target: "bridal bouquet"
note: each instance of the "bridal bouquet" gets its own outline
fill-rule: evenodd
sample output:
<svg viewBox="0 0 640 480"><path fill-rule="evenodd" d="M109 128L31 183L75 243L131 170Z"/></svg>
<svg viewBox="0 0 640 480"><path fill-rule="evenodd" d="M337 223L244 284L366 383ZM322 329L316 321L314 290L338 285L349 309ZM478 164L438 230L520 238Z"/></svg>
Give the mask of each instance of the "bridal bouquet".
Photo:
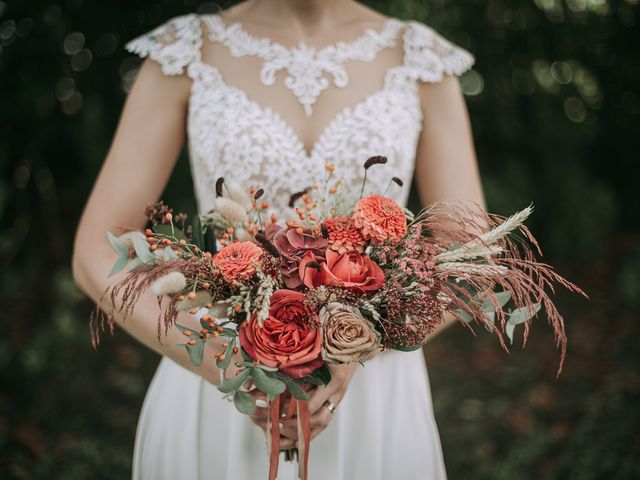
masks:
<svg viewBox="0 0 640 480"><path fill-rule="evenodd" d="M343 181L334 177L334 167L328 164L324 180L292 196L289 204L296 217L283 221L267 213L269 206L262 188L233 185L220 178L215 185L217 197L212 210L187 222L187 215L174 213L162 201L147 207L148 228L141 232L131 228L117 236L108 231L108 238L118 257L110 276L129 266L127 275L108 289L114 308L116 296L123 293L119 307L127 318L139 297L146 289L156 294L162 311L158 324L158 335L175 325L185 336L185 346L194 365L202 365L205 341L220 336L224 341L214 359L221 372L220 392L230 395L239 411L251 415L255 407L248 385L265 393L269 401L270 479L277 477L279 446L278 417L286 399L290 415L298 414L300 478L306 478L310 436L307 386L327 384L332 378L328 364L364 362L383 350L411 351L420 348L448 313L470 328L477 323L494 333L504 348L513 341L514 329L522 324L525 343L532 318L543 309L561 349L559 375L565 355L566 339L562 317L545 291L557 284L583 294L580 289L534 258L539 245L523 223L532 211L531 206L505 219L459 203L437 203L414 215L382 193L350 199ZM96 308L90 321L94 347L106 325L113 327L113 317ZM200 330L175 323L180 310L200 315ZM364 163L365 173L374 166L386 163L385 157L372 157ZM226 378L225 371L235 357L237 373ZM395 176L388 187L403 183Z"/></svg>

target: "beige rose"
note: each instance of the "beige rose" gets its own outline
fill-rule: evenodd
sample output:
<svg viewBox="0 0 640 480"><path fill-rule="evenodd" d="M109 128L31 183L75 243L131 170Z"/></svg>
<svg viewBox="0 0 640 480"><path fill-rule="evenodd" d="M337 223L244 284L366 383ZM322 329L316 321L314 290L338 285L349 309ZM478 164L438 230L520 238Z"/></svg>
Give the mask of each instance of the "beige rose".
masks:
<svg viewBox="0 0 640 480"><path fill-rule="evenodd" d="M372 323L363 317L357 308L334 302L322 308L320 312L320 319L323 331L323 358L326 362L335 363L363 362L373 357L380 348L381 334L374 327Z"/></svg>

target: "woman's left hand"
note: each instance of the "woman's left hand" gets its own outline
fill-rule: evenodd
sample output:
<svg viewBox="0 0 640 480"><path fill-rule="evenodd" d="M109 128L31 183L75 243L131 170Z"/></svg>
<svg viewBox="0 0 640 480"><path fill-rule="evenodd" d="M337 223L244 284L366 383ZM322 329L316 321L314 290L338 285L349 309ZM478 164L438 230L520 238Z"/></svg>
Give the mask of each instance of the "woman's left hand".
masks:
<svg viewBox="0 0 640 480"><path fill-rule="evenodd" d="M329 384L315 387L310 393L309 406L311 433L311 438L314 438L329 425L333 415L323 403L328 400L339 408L339 405L347 390L349 384L355 371L360 366L357 362L348 364L328 364L332 374L332 378ZM297 420L295 416L291 418L286 418L282 420L283 428L281 428L281 435L286 438L297 442ZM297 446L296 442L293 446Z"/></svg>

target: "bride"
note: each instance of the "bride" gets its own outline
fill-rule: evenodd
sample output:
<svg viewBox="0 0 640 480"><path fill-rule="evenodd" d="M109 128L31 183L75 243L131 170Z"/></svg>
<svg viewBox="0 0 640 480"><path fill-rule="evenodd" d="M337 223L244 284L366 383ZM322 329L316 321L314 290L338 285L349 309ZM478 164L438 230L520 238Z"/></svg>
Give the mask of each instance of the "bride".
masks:
<svg viewBox="0 0 640 480"><path fill-rule="evenodd" d="M393 175L404 180L403 186L393 184L386 194L405 206L414 176L422 204L451 199L484 203L465 102L456 77L471 67L474 57L423 23L388 17L352 0L248 0L215 14L191 14L175 17L128 43L125 48L145 58L128 96L113 141L86 205L75 237L73 275L80 288L95 301L114 279L106 277L116 257L105 240L105 231L122 224L144 228L144 206L159 199L186 140L199 212L210 211L215 195L214 180L222 175L229 184L261 186L269 194L268 213L286 218L289 214L288 198L324 174L324 168L333 168L354 194L359 194L365 160L374 154L389 157L388 165L370 170L366 192L383 193ZM441 479L447 478L432 406L427 371L421 350L410 353L384 351L364 365L332 366L333 379L327 387L317 387L311 395L312 435L309 476L312 480ZM147 393L138 423L133 456L133 479L264 479L268 471L265 437L266 408L258 408L251 419L237 412L216 388L220 376L212 356L221 346L208 341L203 366L193 367L184 348L171 346L185 343L177 328L158 342L156 326L159 311L154 294L147 293L126 322L115 316L121 328L163 356ZM296 446L295 419L283 419L281 449ZM295 464L281 461L278 479L296 479ZM178 323L197 326L198 318L183 311ZM436 334L454 321L447 319ZM256 395L256 406L266 406Z"/></svg>

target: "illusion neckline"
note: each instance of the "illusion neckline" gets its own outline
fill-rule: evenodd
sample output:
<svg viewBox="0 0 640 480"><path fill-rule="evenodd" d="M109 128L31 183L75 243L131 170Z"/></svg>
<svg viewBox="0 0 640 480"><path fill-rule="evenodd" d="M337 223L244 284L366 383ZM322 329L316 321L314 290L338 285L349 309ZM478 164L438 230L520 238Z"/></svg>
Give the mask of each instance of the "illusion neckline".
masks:
<svg viewBox="0 0 640 480"><path fill-rule="evenodd" d="M252 42L273 48L290 54L296 50L305 49L314 51L316 55L320 55L325 52L341 48L348 48L358 44L368 37L381 39L394 32L394 27L403 23L401 19L391 16L387 17L378 28L370 27L365 28L352 40L338 40L326 45L322 47L315 47L304 40L300 40L292 46L288 46L265 35L259 35L249 32L245 27L244 23L240 21L224 21L219 13L212 13L203 15L217 21L218 25L226 32L235 31Z"/></svg>

